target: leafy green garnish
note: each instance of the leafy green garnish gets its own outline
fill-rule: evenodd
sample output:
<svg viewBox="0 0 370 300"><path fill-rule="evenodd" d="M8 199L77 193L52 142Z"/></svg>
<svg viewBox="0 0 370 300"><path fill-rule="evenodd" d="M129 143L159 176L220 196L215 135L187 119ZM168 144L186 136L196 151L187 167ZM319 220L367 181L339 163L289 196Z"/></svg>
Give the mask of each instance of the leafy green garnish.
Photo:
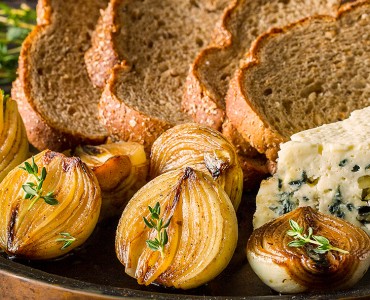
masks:
<svg viewBox="0 0 370 300"><path fill-rule="evenodd" d="M25 194L24 198L32 201L28 208L29 211L33 206L39 199L43 199L46 203L50 205L54 205L58 204L58 202L53 193L54 192L49 192L43 195L43 191L42 187L47 175L47 172L45 167L42 168L40 176L39 174L39 169L37 165L34 160L34 157L32 157L32 165L26 161L23 166L18 167L35 177L36 183L32 182L28 182L22 185L22 188L26 194Z"/></svg>
<svg viewBox="0 0 370 300"><path fill-rule="evenodd" d="M151 250L156 251L160 251L160 252L163 257L164 253L164 247L168 242L168 236L166 228L169 226L172 217L168 219L166 223L164 223L163 218L159 218L161 210L160 208L160 204L161 203L157 202L154 207L148 206L149 212L150 210L151 215L149 221L147 218L143 217L144 222L147 227L151 229L155 229L157 232L157 237L153 240L148 240L146 241L147 245Z"/></svg>
<svg viewBox="0 0 370 300"><path fill-rule="evenodd" d="M56 239L57 242L64 242L64 244L61 248L61 250L63 250L70 246L75 240L76 242L76 238L74 237L70 234L66 232L63 232L59 234L63 237L61 238Z"/></svg>
<svg viewBox="0 0 370 300"><path fill-rule="evenodd" d="M20 8L13 8L3 3L0 3L0 84L7 84L12 82L16 77L16 70L22 43L30 31L34 28L36 21L36 11L25 4L21 4Z"/></svg>
<svg viewBox="0 0 370 300"><path fill-rule="evenodd" d="M287 231L288 235L294 238L294 240L288 243L288 246L293 247L302 247L309 243L310 244L314 244L319 246L313 250L313 251L319 254L323 254L329 251L337 251L346 254L350 253L348 251L332 246L327 238L322 236L313 235L313 230L310 226L308 229L308 235L303 233L304 228L299 226L297 222L293 220L289 220L289 222L291 229Z"/></svg>

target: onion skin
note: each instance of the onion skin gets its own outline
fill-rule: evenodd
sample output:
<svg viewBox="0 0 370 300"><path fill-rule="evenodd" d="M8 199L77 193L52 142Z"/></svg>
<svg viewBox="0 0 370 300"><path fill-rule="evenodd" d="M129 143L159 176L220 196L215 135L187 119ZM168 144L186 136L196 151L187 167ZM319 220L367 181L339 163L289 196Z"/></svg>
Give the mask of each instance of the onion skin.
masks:
<svg viewBox="0 0 370 300"><path fill-rule="evenodd" d="M239 163L235 148L221 133L211 128L201 125L193 123L178 125L168 130L155 141L152 148L150 163L150 178L154 178L163 173L174 170L188 167L211 174L214 179L222 186L228 195L236 211L240 203L243 189L243 173Z"/></svg>
<svg viewBox="0 0 370 300"><path fill-rule="evenodd" d="M301 207L270 222L256 229L249 239L246 252L248 260L252 268L263 282L276 291L283 293L296 293L308 291L318 291L350 288L365 274L370 264L370 238L365 231L342 219L318 212L310 207ZM296 221L304 229L304 233L308 233L308 228L312 227L314 234L328 238L332 246L349 251L349 255L332 250L320 255L314 253L308 254L309 245L297 248L288 246L289 242L294 239L285 233L290 229L289 219ZM315 248L314 244L311 249Z"/></svg>
<svg viewBox="0 0 370 300"><path fill-rule="evenodd" d="M2 109L0 112L0 183L10 171L29 157L29 144L27 138L25 127L18 111L16 100L9 99L5 100L2 92L0 90L0 106Z"/></svg>
<svg viewBox="0 0 370 300"><path fill-rule="evenodd" d="M146 284L157 283L165 286L186 289L197 287L214 278L227 266L234 252L236 246L238 233L236 215L233 207L225 191L208 175L190 168L183 170L170 171L159 176L138 191L125 208L118 226L116 236L116 251L118 258L125 267L126 273L133 277L137 278L139 284ZM167 230L169 240L164 249L164 256L162 257L159 251L152 251L146 244L146 240L155 238L156 231L145 226L143 217L149 218L148 205L153 207L156 202L160 202L161 210L161 217L165 222L172 216L170 224Z"/></svg>
<svg viewBox="0 0 370 300"><path fill-rule="evenodd" d="M128 202L135 193L143 186L147 183L147 179L149 168L149 162L146 157L145 151L143 146L137 143L131 142L120 142L95 146L80 146L75 149L74 154L90 167L96 176L100 185L102 194L102 205L100 219L101 220L120 215Z"/></svg>
<svg viewBox="0 0 370 300"><path fill-rule="evenodd" d="M29 210L30 200L24 198L25 193L22 188L23 184L30 181L35 182L34 178L24 170L16 168L9 173L0 185L0 247L10 255L30 259L36 259L40 260L54 258L65 254L86 241L95 227L99 216L101 204L101 193L96 177L78 157L66 157L62 154L46 150L33 157L41 173L42 166L46 168L47 175L43 185L43 192L53 192L58 204L50 205L39 199ZM62 249L64 243L58 240L63 232L67 232L76 239L69 247Z"/></svg>

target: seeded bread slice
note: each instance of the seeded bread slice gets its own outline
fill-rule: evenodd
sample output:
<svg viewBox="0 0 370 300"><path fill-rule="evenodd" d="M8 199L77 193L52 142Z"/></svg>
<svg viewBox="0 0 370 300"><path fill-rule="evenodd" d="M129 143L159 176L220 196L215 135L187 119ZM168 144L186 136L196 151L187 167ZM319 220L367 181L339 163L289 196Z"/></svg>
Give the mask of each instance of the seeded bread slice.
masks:
<svg viewBox="0 0 370 300"><path fill-rule="evenodd" d="M89 66L91 78L99 86L103 85L111 67L118 63L112 70L110 79L104 90L100 104L100 117L110 134L120 139L141 142L148 151L153 142L164 130L181 123L190 121L188 116L181 111L181 102L184 84L189 66L203 45L208 44L216 21L220 16L223 9L227 4L228 0L148 0L140 1L120 0L112 0L105 11L94 35L93 46L86 55L86 60Z"/></svg>
<svg viewBox="0 0 370 300"><path fill-rule="evenodd" d="M108 0L40 0L37 9L38 25L27 38L23 45L19 62L18 78L13 87L12 95L19 105L19 110L26 126L28 138L33 145L40 150L48 148L58 151L75 146L80 143L102 143L106 137L106 131L98 121L98 109L97 105L101 94L100 90L93 87L87 73L84 61L84 53L90 47L91 39L91 34L99 17L99 10L107 6Z"/></svg>
<svg viewBox="0 0 370 300"><path fill-rule="evenodd" d="M222 19L217 28L215 44L207 47L201 51L193 63L188 76L183 102L183 108L195 121L212 127L216 129L220 129L225 117L225 99L230 79L240 64L244 56L257 36L265 32L272 27L283 26L308 16L319 14L335 15L340 5L340 0L239 0L223 14Z"/></svg>
<svg viewBox="0 0 370 300"><path fill-rule="evenodd" d="M370 1L365 1L340 11L337 18L326 16L308 18L281 29L274 29L260 37L254 44L250 52L249 60L235 75L230 86L226 103L226 112L230 121L246 140L260 152L265 153L268 159L275 160L280 143L288 140L293 133L346 118L351 111L370 105L369 71L370 67Z"/></svg>

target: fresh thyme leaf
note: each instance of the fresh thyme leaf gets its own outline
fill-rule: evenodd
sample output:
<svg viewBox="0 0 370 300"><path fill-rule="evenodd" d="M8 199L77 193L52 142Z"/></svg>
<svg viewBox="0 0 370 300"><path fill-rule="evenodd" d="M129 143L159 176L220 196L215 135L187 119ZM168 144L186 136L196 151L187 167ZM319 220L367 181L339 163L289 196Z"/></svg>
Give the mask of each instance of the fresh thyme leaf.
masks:
<svg viewBox="0 0 370 300"><path fill-rule="evenodd" d="M47 204L51 205L55 205L59 203L52 192L49 192L44 195L43 193L42 187L47 175L47 172L45 167L42 168L40 178L38 174L39 169L37 165L34 160L34 157L32 157L32 165L26 161L23 166L18 167L30 174L35 178L36 182L27 182L21 186L25 193L24 199L28 199L33 200L27 209L30 210L33 206L39 199L43 199Z"/></svg>
<svg viewBox="0 0 370 300"><path fill-rule="evenodd" d="M316 235L312 236L314 240L315 240L320 243L324 245L329 245L330 243L330 241L326 238L322 236L314 236Z"/></svg>
<svg viewBox="0 0 370 300"><path fill-rule="evenodd" d="M290 226L293 230L294 232L298 231L296 232L302 232L300 231L301 229L297 222L293 220L289 220Z"/></svg>
<svg viewBox="0 0 370 300"><path fill-rule="evenodd" d="M25 164L25 168L22 169L24 169L30 174L34 174L34 171L31 165L27 162L23 163Z"/></svg>
<svg viewBox="0 0 370 300"><path fill-rule="evenodd" d="M70 246L75 240L76 242L76 238L72 236L72 235L67 232L61 232L63 233L58 233L63 237L61 238L56 239L57 242L64 242L64 245L59 249L63 250Z"/></svg>
<svg viewBox="0 0 370 300"><path fill-rule="evenodd" d="M58 202L56 198L54 196L52 192L49 192L47 195L43 196L42 197L46 203L50 205L54 205L58 204Z"/></svg>
<svg viewBox="0 0 370 300"><path fill-rule="evenodd" d="M168 235L166 230L165 230L161 232L161 238L163 242L163 243L165 246L168 242Z"/></svg>
<svg viewBox="0 0 370 300"><path fill-rule="evenodd" d="M164 253L164 247L168 242L168 236L166 228L169 226L171 219L167 220L163 226L163 222L164 224L163 218L159 218L161 210L160 208L160 204L161 203L157 202L154 207L148 206L148 209L151 214L149 221L147 218L143 217L144 222L147 227L151 229L152 229L154 228L157 232L157 237L153 240L147 240L146 243L149 248L154 251L160 251L160 252L163 257Z"/></svg>
<svg viewBox="0 0 370 300"><path fill-rule="evenodd" d="M297 240L298 241L293 241L289 243L288 242L288 246L293 247L301 247L305 245L306 243L305 241L301 241Z"/></svg>
<svg viewBox="0 0 370 300"><path fill-rule="evenodd" d="M22 186L23 189L28 195L37 196L37 192L33 187L29 185L31 183L27 183L23 185Z"/></svg>
<svg viewBox="0 0 370 300"><path fill-rule="evenodd" d="M287 235L288 235L296 239L288 243L288 246L293 247L302 247L308 244L314 244L318 246L317 248L313 249L313 251L319 254L324 254L329 251L337 251L346 254L350 253L348 251L332 246L329 241L326 237L313 235L313 230L310 226L308 230L308 235L303 234L304 228L299 226L297 222L293 220L289 220L289 222L291 229L287 231Z"/></svg>
<svg viewBox="0 0 370 300"><path fill-rule="evenodd" d="M147 227L152 228L153 228L153 226L144 216L143 219Z"/></svg>
<svg viewBox="0 0 370 300"><path fill-rule="evenodd" d="M43 166L41 176L41 180L45 180L47 174L45 166L44 168Z"/></svg>

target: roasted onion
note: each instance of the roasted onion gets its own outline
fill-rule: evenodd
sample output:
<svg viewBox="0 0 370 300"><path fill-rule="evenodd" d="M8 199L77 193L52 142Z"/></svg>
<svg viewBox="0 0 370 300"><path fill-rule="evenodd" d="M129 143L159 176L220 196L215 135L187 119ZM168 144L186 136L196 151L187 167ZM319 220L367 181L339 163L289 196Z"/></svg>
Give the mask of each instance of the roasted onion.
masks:
<svg viewBox="0 0 370 300"><path fill-rule="evenodd" d="M243 173L238 161L236 152L232 144L220 133L214 129L197 124L189 123L176 126L170 129L160 136L154 143L152 147L150 166L150 177L153 178L168 171L190 167L200 171L210 173L215 180L221 185L229 196L236 210L238 208L241 199L243 186Z"/></svg>
<svg viewBox="0 0 370 300"><path fill-rule="evenodd" d="M38 177L42 179L44 166L47 173L40 192L44 196L51 192L56 200L55 204L49 204L41 198L35 202L28 198L23 186L27 183L36 184L36 178L25 170L17 167L9 173L0 184L0 245L3 250L10 255L31 259L46 259L58 257L81 245L91 234L98 220L101 203L101 195L99 186L96 178L92 171L77 157L66 157L62 154L46 150L34 156L34 161L37 166ZM31 166L32 162L30 158L28 162Z"/></svg>
<svg viewBox="0 0 370 300"><path fill-rule="evenodd" d="M258 228L252 233L247 246L247 257L252 268L263 282L275 290L282 293L295 293L307 291L318 291L349 288L362 278L370 264L370 238L365 231L342 219L318 212L310 207L301 207L270 222ZM294 220L303 228L303 232L307 234L311 226L314 235L326 237L332 245L348 252L347 254L333 250L320 254L315 251L316 245L306 244L301 247L292 247L287 244L294 239L286 233L290 228L289 220Z"/></svg>
<svg viewBox="0 0 370 300"><path fill-rule="evenodd" d="M214 278L227 266L235 250L237 239L237 221L234 209L229 198L221 186L208 175L190 168L183 170L176 170L167 172L157 177L146 185L135 194L126 207L119 222L116 235L116 252L119 259L124 266L126 273L137 279L138 283L148 285L152 283L157 283L169 287L187 289L196 287ZM160 217L165 222L170 221L168 228L168 243L164 246L163 255L158 251L154 251L146 245L146 241L154 238L156 234L155 230L148 228L142 218L149 218L148 206L154 206L157 201L160 205L161 211Z"/></svg>
<svg viewBox="0 0 370 300"><path fill-rule="evenodd" d="M15 167L25 160L29 155L29 146L25 128L22 120L18 112L17 103L13 100L9 98L5 100L2 91L0 91L0 106L1 108L0 113L0 183L8 173Z"/></svg>
<svg viewBox="0 0 370 300"><path fill-rule="evenodd" d="M140 188L146 184L149 165L143 146L137 143L131 142L120 142L95 146L80 146L75 149L74 155L77 156L92 169L96 176L100 185L102 194L102 205L100 219L103 219L121 214L128 201Z"/></svg>

